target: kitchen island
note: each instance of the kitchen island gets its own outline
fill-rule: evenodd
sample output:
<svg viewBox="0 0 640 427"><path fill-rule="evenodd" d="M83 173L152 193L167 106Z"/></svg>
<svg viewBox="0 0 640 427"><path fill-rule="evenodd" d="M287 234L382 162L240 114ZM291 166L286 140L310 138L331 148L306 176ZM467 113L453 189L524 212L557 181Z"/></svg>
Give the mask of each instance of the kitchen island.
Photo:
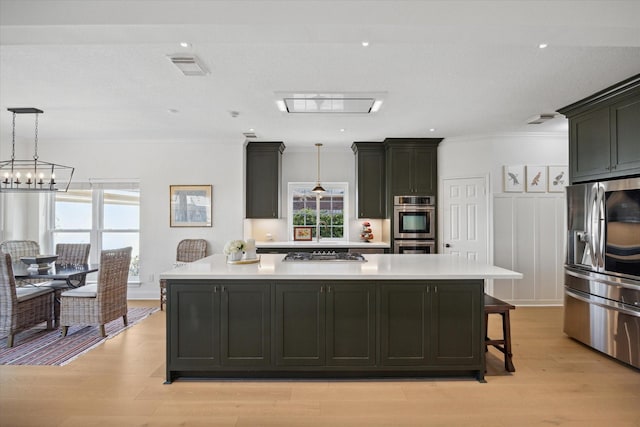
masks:
<svg viewBox="0 0 640 427"><path fill-rule="evenodd" d="M283 262L282 254L262 254L257 264L228 264L224 255L214 255L161 274L161 279L167 280L167 384L180 377L225 378L303 377L311 378L453 375L471 375L482 381L484 377L484 327L483 302L484 282L488 279L520 279L520 273L450 255L408 255L366 254L366 262Z"/></svg>

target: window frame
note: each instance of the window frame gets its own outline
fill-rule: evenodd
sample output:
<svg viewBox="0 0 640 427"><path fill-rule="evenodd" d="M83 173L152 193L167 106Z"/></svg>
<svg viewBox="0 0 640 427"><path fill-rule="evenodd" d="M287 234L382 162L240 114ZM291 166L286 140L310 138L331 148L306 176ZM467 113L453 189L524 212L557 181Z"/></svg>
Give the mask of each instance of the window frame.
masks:
<svg viewBox="0 0 640 427"><path fill-rule="evenodd" d="M72 184L69 189L72 191L91 191L91 228L61 228L57 229L55 224L56 208L56 197L54 196L50 205L50 212L48 224L49 231L48 235L52 246L54 246L55 238L55 233L67 233L71 234L78 233L88 233L91 246L89 258L91 262L96 264L99 263L101 250L102 252L104 237L105 233L137 233L138 237L138 248L141 249L140 240L140 218L138 218L138 229L124 228L113 229L104 227L105 193L113 190L136 191L140 194L139 184L136 182L117 182L115 183L105 182L97 185L78 183ZM139 284L142 282L140 273L138 270L138 276L129 276L128 284ZM140 216L140 203L138 203L139 213ZM142 255L138 253L139 260Z"/></svg>
<svg viewBox="0 0 640 427"><path fill-rule="evenodd" d="M322 237L321 240L328 242L347 242L349 234L349 182L323 182L322 185L326 190L338 189L343 191L343 207L342 211L343 219L343 238L330 238ZM318 184L315 182L288 182L287 189L287 224L288 240L293 242L293 190L302 187L311 190ZM317 204L316 213L316 219L318 216L318 212L319 204ZM312 228L316 229L315 224ZM314 237L314 241L318 238Z"/></svg>

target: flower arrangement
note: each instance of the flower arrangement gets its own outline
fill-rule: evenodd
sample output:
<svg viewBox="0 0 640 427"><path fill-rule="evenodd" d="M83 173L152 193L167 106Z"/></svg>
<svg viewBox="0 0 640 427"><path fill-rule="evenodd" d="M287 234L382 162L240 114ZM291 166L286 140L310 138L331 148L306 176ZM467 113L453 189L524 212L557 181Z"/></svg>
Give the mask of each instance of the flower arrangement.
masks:
<svg viewBox="0 0 640 427"><path fill-rule="evenodd" d="M372 232L371 225L369 221L366 221L362 223L362 227L360 236L363 241L367 242L373 239L374 237L373 233Z"/></svg>
<svg viewBox="0 0 640 427"><path fill-rule="evenodd" d="M246 244L245 241L241 240L232 240L228 242L225 245L223 250L225 255L230 255L234 253L241 252L245 249Z"/></svg>

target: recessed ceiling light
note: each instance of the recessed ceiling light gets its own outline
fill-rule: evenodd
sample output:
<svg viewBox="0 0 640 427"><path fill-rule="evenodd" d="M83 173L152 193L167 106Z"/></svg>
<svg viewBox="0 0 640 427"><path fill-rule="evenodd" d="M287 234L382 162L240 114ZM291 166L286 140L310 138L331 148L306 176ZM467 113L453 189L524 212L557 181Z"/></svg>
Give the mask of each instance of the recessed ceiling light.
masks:
<svg viewBox="0 0 640 427"><path fill-rule="evenodd" d="M190 43L186 42L180 42L180 46L184 48L190 47L191 46Z"/></svg>
<svg viewBox="0 0 640 427"><path fill-rule="evenodd" d="M345 130L346 129L342 128L341 127L340 132L345 132Z"/></svg>
<svg viewBox="0 0 640 427"><path fill-rule="evenodd" d="M366 41L362 41L362 43L361 43L363 47L367 47L369 46L369 42L365 40Z"/></svg>
<svg viewBox="0 0 640 427"><path fill-rule="evenodd" d="M548 46L548 44L544 43L540 43L538 47L541 49L547 48Z"/></svg>
<svg viewBox="0 0 640 427"><path fill-rule="evenodd" d="M434 132L437 130L434 128L430 128L429 130L430 132Z"/></svg>
<svg viewBox="0 0 640 427"><path fill-rule="evenodd" d="M250 128L249 130L250 132L254 132L256 130L254 128Z"/></svg>

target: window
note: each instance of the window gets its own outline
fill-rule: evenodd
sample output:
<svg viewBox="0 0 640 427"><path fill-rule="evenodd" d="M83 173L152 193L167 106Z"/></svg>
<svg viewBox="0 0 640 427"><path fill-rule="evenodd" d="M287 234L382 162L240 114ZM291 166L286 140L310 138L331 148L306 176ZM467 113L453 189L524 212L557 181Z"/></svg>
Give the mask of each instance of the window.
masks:
<svg viewBox="0 0 640 427"><path fill-rule="evenodd" d="M140 213L139 204L140 196L137 183L123 184L112 184L118 188L113 188L107 183L93 186L88 189L71 189L66 192L56 193L53 208L52 240L54 248L57 243L91 243L90 263L99 263L100 252L105 249L110 249L132 246L132 258L129 275L129 282L139 282L139 223Z"/></svg>
<svg viewBox="0 0 640 427"><path fill-rule="evenodd" d="M289 183L288 187L289 223L290 231L289 236L293 236L293 226L314 226L312 233L315 240L316 236L318 220L320 225L320 237L324 239L345 240L348 232L344 219L347 215L346 209L347 205L348 183L323 183L326 192L319 195L311 191L317 183Z"/></svg>

